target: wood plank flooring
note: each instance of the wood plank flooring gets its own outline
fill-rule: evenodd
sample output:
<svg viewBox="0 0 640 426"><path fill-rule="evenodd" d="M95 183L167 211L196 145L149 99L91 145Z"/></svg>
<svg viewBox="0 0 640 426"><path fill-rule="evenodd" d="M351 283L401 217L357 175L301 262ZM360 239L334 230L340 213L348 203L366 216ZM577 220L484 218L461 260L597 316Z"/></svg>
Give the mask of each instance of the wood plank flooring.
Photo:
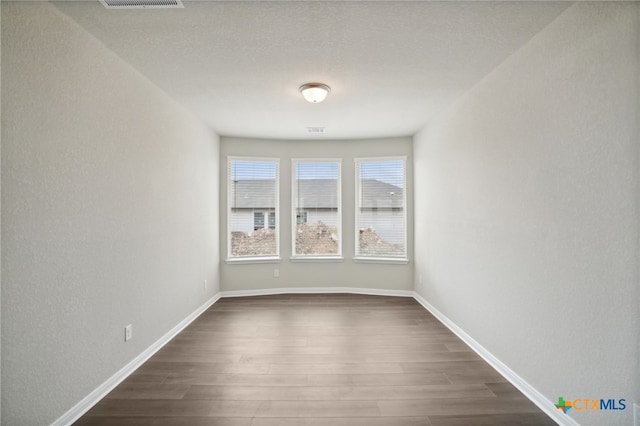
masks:
<svg viewBox="0 0 640 426"><path fill-rule="evenodd" d="M284 295L221 299L210 308L79 420L75 425L224 426L401 426L522 425L552 425L556 424L414 300L410 298L342 294Z"/></svg>

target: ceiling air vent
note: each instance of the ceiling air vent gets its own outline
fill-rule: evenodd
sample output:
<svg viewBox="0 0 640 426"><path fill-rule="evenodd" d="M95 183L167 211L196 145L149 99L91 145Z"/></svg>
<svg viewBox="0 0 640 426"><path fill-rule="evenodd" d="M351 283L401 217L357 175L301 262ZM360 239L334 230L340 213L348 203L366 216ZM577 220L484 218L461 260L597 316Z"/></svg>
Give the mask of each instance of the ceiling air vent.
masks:
<svg viewBox="0 0 640 426"><path fill-rule="evenodd" d="M179 8L183 8L182 0L100 0L100 1L106 9L158 9Z"/></svg>
<svg viewBox="0 0 640 426"><path fill-rule="evenodd" d="M326 128L324 127L307 127L306 129L308 134L319 134L326 133Z"/></svg>

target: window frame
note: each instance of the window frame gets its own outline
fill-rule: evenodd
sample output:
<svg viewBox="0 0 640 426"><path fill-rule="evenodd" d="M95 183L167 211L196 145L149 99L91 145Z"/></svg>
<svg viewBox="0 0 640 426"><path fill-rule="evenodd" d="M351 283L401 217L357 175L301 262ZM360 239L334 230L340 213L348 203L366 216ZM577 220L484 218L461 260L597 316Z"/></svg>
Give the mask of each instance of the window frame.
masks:
<svg viewBox="0 0 640 426"><path fill-rule="evenodd" d="M344 260L343 253L343 237L342 216L343 212L342 191L342 158L291 158L291 253L290 262L341 262ZM297 184L296 177L296 163L336 163L338 167L336 193L336 198L338 202L337 211L338 245L337 253L333 254L316 254L310 255L300 254L296 254L296 240L298 220L296 201ZM308 223L308 214L304 211L306 219L304 223Z"/></svg>
<svg viewBox="0 0 640 426"><path fill-rule="evenodd" d="M354 207L355 217L354 229L355 233L354 240L354 254L353 261L363 263L377 263L406 264L409 262L408 255L408 218L407 195L407 156L381 156L379 157L360 157L354 158L355 203ZM383 256L367 256L359 253L360 245L360 230L361 200L361 187L360 164L364 162L384 162L387 161L403 161L403 167L402 208L403 214L403 257ZM393 211L397 210L392 207Z"/></svg>
<svg viewBox="0 0 640 426"><path fill-rule="evenodd" d="M227 246L227 254L226 263L278 263L281 261L280 252L280 185L280 158L274 157L233 156L232 156L228 156L226 163L226 175L227 203L226 210L227 218L226 222ZM274 208L275 220L275 228L268 227L275 230L276 253L271 255L253 256L232 256L232 235L231 212L232 214L231 166L234 161L274 162L275 166L275 185L274 192L275 204ZM262 211L265 223L268 223L269 217L269 212ZM252 216L252 228L256 225Z"/></svg>
<svg viewBox="0 0 640 426"><path fill-rule="evenodd" d="M265 216L264 211L254 211L253 214L253 227L254 231L258 230L259 229L264 228L264 224ZM260 225L259 227L260 223L261 221L261 227ZM261 220L258 219L261 217Z"/></svg>

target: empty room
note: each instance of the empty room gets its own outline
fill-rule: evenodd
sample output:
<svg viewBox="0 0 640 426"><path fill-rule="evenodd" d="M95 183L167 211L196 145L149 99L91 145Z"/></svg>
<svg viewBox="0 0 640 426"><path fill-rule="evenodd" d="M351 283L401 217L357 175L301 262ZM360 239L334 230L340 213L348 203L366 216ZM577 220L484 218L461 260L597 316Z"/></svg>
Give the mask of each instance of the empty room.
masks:
<svg viewBox="0 0 640 426"><path fill-rule="evenodd" d="M0 154L1 158L0 425L291 426L640 425L640 1L231 1L155 0L0 1Z"/></svg>

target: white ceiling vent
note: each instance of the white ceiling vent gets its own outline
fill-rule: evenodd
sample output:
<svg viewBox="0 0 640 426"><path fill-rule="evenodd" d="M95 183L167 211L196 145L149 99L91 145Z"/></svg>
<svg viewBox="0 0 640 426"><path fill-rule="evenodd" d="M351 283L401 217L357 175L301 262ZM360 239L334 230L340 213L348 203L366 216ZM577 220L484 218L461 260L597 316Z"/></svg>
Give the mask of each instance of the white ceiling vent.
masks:
<svg viewBox="0 0 640 426"><path fill-rule="evenodd" d="M182 0L100 0L100 1L106 9L158 9L179 8L183 8Z"/></svg>
<svg viewBox="0 0 640 426"><path fill-rule="evenodd" d="M324 127L307 127L306 129L308 134L319 134L326 133L326 128Z"/></svg>

